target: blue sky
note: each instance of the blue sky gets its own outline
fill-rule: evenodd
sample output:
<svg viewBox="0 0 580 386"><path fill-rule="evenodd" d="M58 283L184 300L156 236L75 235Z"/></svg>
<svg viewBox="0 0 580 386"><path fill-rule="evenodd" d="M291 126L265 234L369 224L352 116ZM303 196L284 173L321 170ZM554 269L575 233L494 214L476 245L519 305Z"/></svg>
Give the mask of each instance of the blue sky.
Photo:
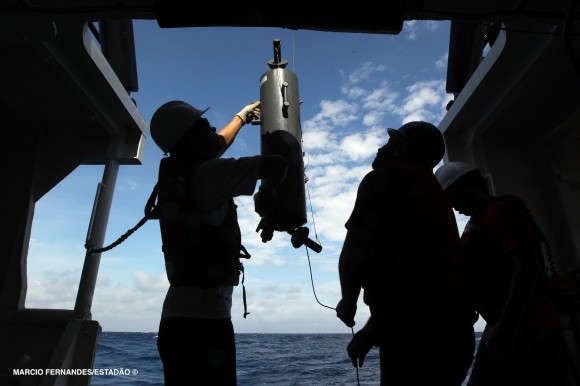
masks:
<svg viewBox="0 0 580 386"><path fill-rule="evenodd" d="M212 107L205 115L219 130L246 104L259 98L259 81L273 55L273 41L280 38L283 58L289 62L287 68L298 76L307 184L308 226L311 238L317 236L324 249L320 253L292 248L288 234L277 232L272 241L263 244L255 231L259 218L253 211L253 202L250 196L237 199L243 243L253 256L244 264L249 316L243 319L242 286L237 286L234 292L232 316L236 332L351 333L336 317L334 309L340 297L337 265L345 230L344 225L352 209L358 184L368 171L378 148L387 141L386 127L398 127L409 120L426 120L438 125L445 113L445 106L452 97L445 92L449 22L407 21L400 35L377 35L268 28L238 28L230 27L161 29L154 20L136 20L134 26L140 91L131 94L147 124L157 107L170 100L182 99L199 108ZM104 166L81 166L38 202L36 207L29 252L27 308L73 308L85 253L84 244L97 185L102 177ZM162 304L168 285L164 269L158 222L149 221L123 243L102 255L92 312L105 331L157 331ZM105 243L110 244L142 218L144 206L155 183L162 153L148 137L141 166L122 166L119 172ZM250 156L260 153L259 126L246 125L224 157ZM356 319L355 332L368 318L368 310L361 300ZM458 215L458 227L462 229L466 219ZM479 321L475 329L482 330L484 325Z"/></svg>

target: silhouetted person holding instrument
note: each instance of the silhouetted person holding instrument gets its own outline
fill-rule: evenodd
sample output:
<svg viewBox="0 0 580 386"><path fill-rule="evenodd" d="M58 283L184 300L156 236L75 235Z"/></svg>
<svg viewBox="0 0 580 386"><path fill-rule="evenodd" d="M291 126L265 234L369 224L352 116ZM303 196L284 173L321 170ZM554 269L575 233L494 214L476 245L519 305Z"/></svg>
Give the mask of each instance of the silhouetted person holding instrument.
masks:
<svg viewBox="0 0 580 386"><path fill-rule="evenodd" d="M347 349L354 366L362 366L366 355L373 346L379 346L381 374L381 385L434 385L461 386L472 362L475 343L473 325L478 316L460 294L461 278L459 262L459 235L453 211L444 192L433 174L433 169L442 159L445 147L441 132L429 122L416 121L407 123L397 129L388 129L389 142L379 149L370 172L361 180L352 214L346 223L347 233L339 260L339 269L342 297L336 308L337 316L349 327L353 327L360 290L364 290L364 302L369 306L371 315L365 326L355 334Z"/></svg>
<svg viewBox="0 0 580 386"><path fill-rule="evenodd" d="M234 286L238 285L244 270L239 257L248 256L242 244L234 197L253 194L258 180L262 179L262 191L270 192L284 180L286 171L286 161L280 156L254 156L237 158L220 158L233 142L242 126L260 113L260 101L246 106L225 126L218 132L203 115L207 110L200 110L183 101L172 101L163 105L154 113L151 123L151 136L155 142L168 156L161 160L157 188L157 214L159 219L167 275L170 286L163 305L157 343L163 366L166 386L189 384L202 385L236 385L236 354L234 330L231 320L232 295Z"/></svg>

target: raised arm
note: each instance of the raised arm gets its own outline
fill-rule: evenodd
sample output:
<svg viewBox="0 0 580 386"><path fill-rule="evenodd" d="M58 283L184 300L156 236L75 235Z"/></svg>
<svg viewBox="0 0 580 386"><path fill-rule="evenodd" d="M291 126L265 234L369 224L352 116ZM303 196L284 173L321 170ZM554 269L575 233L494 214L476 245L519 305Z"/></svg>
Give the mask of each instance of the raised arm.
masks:
<svg viewBox="0 0 580 386"><path fill-rule="evenodd" d="M229 148L235 139L238 133L244 124L249 123L253 116L260 116L260 101L256 101L244 107L241 111L237 113L235 117L217 133L224 138L226 145L226 149Z"/></svg>

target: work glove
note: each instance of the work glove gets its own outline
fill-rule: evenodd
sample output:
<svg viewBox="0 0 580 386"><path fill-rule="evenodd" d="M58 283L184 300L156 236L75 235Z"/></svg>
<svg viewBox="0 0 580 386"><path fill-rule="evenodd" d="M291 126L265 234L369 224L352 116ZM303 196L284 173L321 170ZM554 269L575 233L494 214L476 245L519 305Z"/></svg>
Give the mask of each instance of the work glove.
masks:
<svg viewBox="0 0 580 386"><path fill-rule="evenodd" d="M261 111L260 107L261 103L260 101L255 101L248 105L243 108L240 112L236 114L242 121L244 124L249 123L251 122L254 117L259 117Z"/></svg>

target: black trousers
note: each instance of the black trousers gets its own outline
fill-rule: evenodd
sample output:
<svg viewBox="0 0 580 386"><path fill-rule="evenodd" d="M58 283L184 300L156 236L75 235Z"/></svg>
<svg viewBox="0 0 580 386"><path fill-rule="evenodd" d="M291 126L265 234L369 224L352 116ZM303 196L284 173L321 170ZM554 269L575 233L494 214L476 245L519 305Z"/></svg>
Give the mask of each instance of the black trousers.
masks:
<svg viewBox="0 0 580 386"><path fill-rule="evenodd" d="M403 328L387 331L381 339L380 345L381 386L416 386L433 385L442 386L460 386L466 377L474 356L475 340L473 326L467 323L450 326L440 326L433 328L426 323L423 327Z"/></svg>
<svg viewBox="0 0 580 386"><path fill-rule="evenodd" d="M571 362L561 331L556 331L539 335L522 335L517 337L513 348L494 352L488 347L485 332L480 342L476 355L471 376L468 385L473 386L499 386L503 385L516 386L573 386ZM485 331L489 328L488 324Z"/></svg>
<svg viewBox="0 0 580 386"><path fill-rule="evenodd" d="M236 353L234 329L230 319L219 319L215 320L187 318L167 318L161 320L158 335L157 346L162 361L166 386L211 385L235 386L237 382L236 371Z"/></svg>

